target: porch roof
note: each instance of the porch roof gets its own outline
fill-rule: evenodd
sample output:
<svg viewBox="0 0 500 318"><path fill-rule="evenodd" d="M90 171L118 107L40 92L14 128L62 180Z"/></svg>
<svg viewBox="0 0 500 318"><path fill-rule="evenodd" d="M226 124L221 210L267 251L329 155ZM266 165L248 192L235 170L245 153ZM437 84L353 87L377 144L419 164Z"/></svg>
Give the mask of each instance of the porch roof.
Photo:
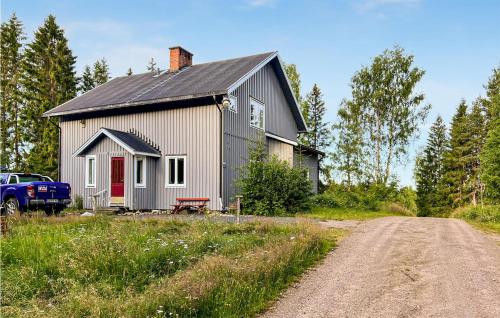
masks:
<svg viewBox="0 0 500 318"><path fill-rule="evenodd" d="M134 134L107 128L102 128L90 138L74 152L73 156L83 156L91 147L97 143L101 136L105 136L109 138L115 142L127 151L133 155L141 155L155 157L161 157L161 152Z"/></svg>

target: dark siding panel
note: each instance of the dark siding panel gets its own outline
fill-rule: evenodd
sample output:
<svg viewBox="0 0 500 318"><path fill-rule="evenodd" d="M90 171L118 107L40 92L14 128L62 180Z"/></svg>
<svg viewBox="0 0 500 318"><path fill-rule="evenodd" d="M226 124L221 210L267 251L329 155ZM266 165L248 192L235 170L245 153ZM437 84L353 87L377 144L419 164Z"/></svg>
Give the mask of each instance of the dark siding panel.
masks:
<svg viewBox="0 0 500 318"><path fill-rule="evenodd" d="M224 173L224 204L227 205L234 200L234 195L236 194L235 183L239 174L238 172L241 167L248 159L248 145L260 135L265 133L250 126L250 102L251 96L265 104L265 120L266 132L296 141L297 129L295 121L290 108L274 70L272 66L268 64L251 77L236 89L232 94L237 97L238 101L237 112L226 110L224 114L224 160L225 164Z"/></svg>
<svg viewBox="0 0 500 318"><path fill-rule="evenodd" d="M299 154L296 150L294 153L294 167L303 167L309 169L309 177L312 183L313 187L313 192L318 193L319 176L318 163L318 155L312 154Z"/></svg>

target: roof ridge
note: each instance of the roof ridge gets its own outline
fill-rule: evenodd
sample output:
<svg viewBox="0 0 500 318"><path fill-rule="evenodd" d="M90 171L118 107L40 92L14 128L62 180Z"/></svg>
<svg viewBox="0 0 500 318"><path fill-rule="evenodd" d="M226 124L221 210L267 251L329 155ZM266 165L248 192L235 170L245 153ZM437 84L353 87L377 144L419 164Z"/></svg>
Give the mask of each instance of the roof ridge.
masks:
<svg viewBox="0 0 500 318"><path fill-rule="evenodd" d="M276 53L278 51L269 51L267 52L259 53L233 58L229 58L225 59L206 62L194 64L190 67L201 65L209 64L213 63L226 62L228 61L241 59L258 56L261 55L268 55ZM154 73L156 72L147 71L145 72L129 75L125 75L114 77L113 79L121 78L134 77L136 76L150 74L148 73L155 74L152 76L157 76L159 75ZM160 70L160 72L170 71L167 69L163 69L165 70ZM169 73L164 73L167 74ZM164 74L159 74L162 75Z"/></svg>

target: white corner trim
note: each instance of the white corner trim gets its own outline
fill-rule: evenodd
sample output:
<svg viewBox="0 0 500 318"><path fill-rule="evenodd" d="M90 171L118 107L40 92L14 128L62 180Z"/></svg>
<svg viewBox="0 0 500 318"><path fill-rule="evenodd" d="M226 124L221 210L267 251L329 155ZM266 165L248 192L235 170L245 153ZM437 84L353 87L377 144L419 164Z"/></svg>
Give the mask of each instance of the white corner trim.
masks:
<svg viewBox="0 0 500 318"><path fill-rule="evenodd" d="M265 135L270 138L289 144L294 146L298 146L298 143L289 139L278 136L267 132L266 131Z"/></svg>

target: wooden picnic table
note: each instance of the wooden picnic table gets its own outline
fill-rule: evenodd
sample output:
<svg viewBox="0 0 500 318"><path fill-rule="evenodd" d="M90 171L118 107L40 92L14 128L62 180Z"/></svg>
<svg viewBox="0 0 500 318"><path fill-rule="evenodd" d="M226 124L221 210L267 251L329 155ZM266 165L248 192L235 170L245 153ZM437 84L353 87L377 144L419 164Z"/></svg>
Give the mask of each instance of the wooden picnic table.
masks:
<svg viewBox="0 0 500 318"><path fill-rule="evenodd" d="M196 209L198 213L203 213L206 207L208 202L210 201L209 198L176 198L177 204L172 205L173 208L172 211L173 214L177 214L186 209Z"/></svg>

